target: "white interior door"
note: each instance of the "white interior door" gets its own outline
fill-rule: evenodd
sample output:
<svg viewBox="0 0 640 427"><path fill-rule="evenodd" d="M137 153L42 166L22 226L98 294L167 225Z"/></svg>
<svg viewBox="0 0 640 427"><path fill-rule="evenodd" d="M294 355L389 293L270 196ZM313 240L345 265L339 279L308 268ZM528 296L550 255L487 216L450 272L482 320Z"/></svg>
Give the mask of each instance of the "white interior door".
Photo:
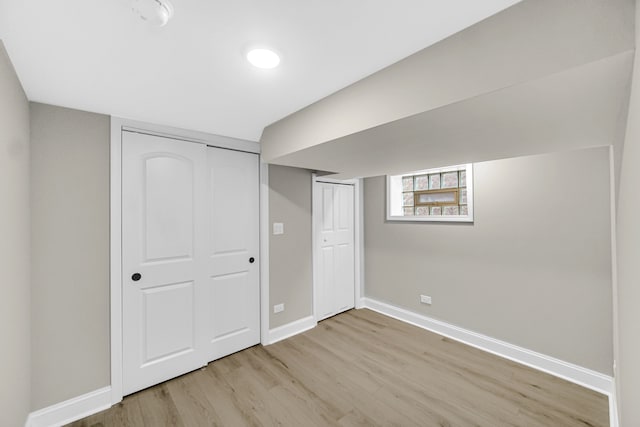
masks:
<svg viewBox="0 0 640 427"><path fill-rule="evenodd" d="M125 395L193 370L206 363L199 348L203 345L203 295L206 273L204 260L206 256L206 235L201 231L206 229L206 149L204 145L137 133L123 131L122 158L122 235L123 360L123 391Z"/></svg>
<svg viewBox="0 0 640 427"><path fill-rule="evenodd" d="M207 346L205 351L209 360L214 360L256 344L260 342L260 303L258 254L259 250L259 162L256 154L209 147L207 151L208 163L208 202L209 228L207 274L207 323L206 330Z"/></svg>
<svg viewBox="0 0 640 427"><path fill-rule="evenodd" d="M315 308L318 321L354 307L355 293L354 238L354 189L353 185L316 182L314 206L314 215L316 223L316 257L315 264L317 269L315 291Z"/></svg>
<svg viewBox="0 0 640 427"><path fill-rule="evenodd" d="M123 132L122 150L122 235L123 391L126 395L196 369L211 361L256 344L260 341L259 268L258 258L259 238L259 197L258 156L254 154L210 147L200 144L131 132Z"/></svg>

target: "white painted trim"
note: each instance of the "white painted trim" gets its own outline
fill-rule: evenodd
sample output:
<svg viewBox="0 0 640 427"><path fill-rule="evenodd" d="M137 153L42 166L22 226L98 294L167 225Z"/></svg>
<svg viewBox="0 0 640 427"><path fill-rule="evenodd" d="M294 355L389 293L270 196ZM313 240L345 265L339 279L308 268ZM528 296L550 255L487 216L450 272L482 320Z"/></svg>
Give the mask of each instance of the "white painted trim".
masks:
<svg viewBox="0 0 640 427"><path fill-rule="evenodd" d="M362 185L364 180L358 178L355 182L354 194L355 206L355 210L354 214L355 218L355 235L354 239L355 255L354 259L355 263L355 308L362 308L362 298L364 295L364 212L364 198Z"/></svg>
<svg viewBox="0 0 640 427"><path fill-rule="evenodd" d="M589 369L570 363L478 333L438 320L421 315L402 308L369 298L365 298L365 307L385 315L422 328L482 350L547 373L610 396L612 391L613 383L613 378Z"/></svg>
<svg viewBox="0 0 640 427"><path fill-rule="evenodd" d="M338 184L355 185L355 183L359 180L357 179L353 179L343 180L331 178L324 176L320 176L316 174L318 173L313 173L314 181L315 182L320 182Z"/></svg>
<svg viewBox="0 0 640 427"><path fill-rule="evenodd" d="M314 316L308 316L273 329L269 331L269 340L268 344L272 344L314 328L318 324L315 320Z"/></svg>
<svg viewBox="0 0 640 427"><path fill-rule="evenodd" d="M111 118L120 122L123 129L136 132L159 136L170 137L169 138L201 143L212 146L250 152L258 154L261 152L261 145L257 142L239 139L218 135L161 125L119 118Z"/></svg>
<svg viewBox="0 0 640 427"><path fill-rule="evenodd" d="M612 392L609 396L609 409L610 423L610 427L620 427L619 418L617 397L616 381L614 377L612 389Z"/></svg>
<svg viewBox="0 0 640 427"><path fill-rule="evenodd" d="M312 294L313 301L312 303L313 317L318 322L316 302L318 301L317 292L318 253L317 248L318 217L314 214L316 210L316 183L324 183L346 185L352 185L354 188L354 295L354 308L362 308L360 303L364 294L364 232L362 183L362 179L358 179L340 180L328 178L312 173L312 188L311 192L312 208Z"/></svg>
<svg viewBox="0 0 640 427"><path fill-rule="evenodd" d="M123 397L122 378L122 271L122 232L121 209L122 185L121 179L122 173L122 134L123 130L131 131L204 144L211 146L259 154L260 150L260 144L256 142L243 140L143 122L116 117L111 117L110 154L110 316L111 380L111 404L115 404L121 401ZM268 237L266 250L263 246L263 240L261 235L261 279L267 276L267 287L266 294L268 297ZM263 200L263 183L261 180L261 225L263 220L262 216L265 211L268 223L268 180L267 184L267 200ZM261 339L268 333L268 317L265 331L261 323ZM261 165L260 178L264 178ZM261 289L261 299L265 291ZM266 266L266 276L264 270L262 266Z"/></svg>
<svg viewBox="0 0 640 427"><path fill-rule="evenodd" d="M112 394L111 387L108 386L97 390L33 412L29 414L26 423L26 427L56 427L64 425L91 415L111 407L111 398Z"/></svg>
<svg viewBox="0 0 640 427"><path fill-rule="evenodd" d="M317 175L314 171L311 176L311 209L312 231L312 237L311 235L312 245L311 251L312 259L312 317L317 324L316 306L318 299L317 291L318 291L316 284L318 283L318 256L316 248L317 242L317 234L318 222L316 217L314 214L316 206L316 191L317 193L316 185Z"/></svg>
<svg viewBox="0 0 640 427"><path fill-rule="evenodd" d="M111 367L110 371L111 381L111 403L115 404L121 401L123 396L122 381L122 291L121 287L122 281L122 238L121 197L122 191L121 184L122 170L121 166L122 152L122 132L123 120L112 117L111 122L110 149L110 332Z"/></svg>
<svg viewBox="0 0 640 427"><path fill-rule="evenodd" d="M609 401L610 427L619 427L618 397L618 370L616 362L619 354L619 337L618 314L618 288L617 265L617 220L616 197L615 158L614 145L609 145L610 191L610 219L611 261L612 299L613 329L613 353L614 357L613 366L613 377L614 379Z"/></svg>
<svg viewBox="0 0 640 427"><path fill-rule="evenodd" d="M261 343L265 345L269 344L269 306L270 302L269 267L269 240L270 236L269 203L269 165L261 160L260 165L260 282L261 337Z"/></svg>

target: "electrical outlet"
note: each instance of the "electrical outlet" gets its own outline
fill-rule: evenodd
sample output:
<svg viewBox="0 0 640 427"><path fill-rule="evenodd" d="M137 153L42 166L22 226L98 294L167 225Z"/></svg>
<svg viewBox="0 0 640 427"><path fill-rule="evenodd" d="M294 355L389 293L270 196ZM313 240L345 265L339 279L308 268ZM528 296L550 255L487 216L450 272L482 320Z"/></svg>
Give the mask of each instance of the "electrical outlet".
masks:
<svg viewBox="0 0 640 427"><path fill-rule="evenodd" d="M424 295L420 295L420 301L421 303L431 305L432 303L432 299L430 296Z"/></svg>
<svg viewBox="0 0 640 427"><path fill-rule="evenodd" d="M274 305L273 310L274 313L278 313L284 311L284 303L282 303L280 304Z"/></svg>

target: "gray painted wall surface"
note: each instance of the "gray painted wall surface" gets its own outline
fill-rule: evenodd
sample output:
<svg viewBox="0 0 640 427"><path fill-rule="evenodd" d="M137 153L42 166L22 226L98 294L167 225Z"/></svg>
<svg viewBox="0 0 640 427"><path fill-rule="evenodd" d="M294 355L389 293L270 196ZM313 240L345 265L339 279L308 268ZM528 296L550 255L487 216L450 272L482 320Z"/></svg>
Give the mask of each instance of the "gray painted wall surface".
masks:
<svg viewBox="0 0 640 427"><path fill-rule="evenodd" d="M0 426L23 426L29 411L30 387L30 300L29 255L30 212L29 198L29 104L3 44L0 39L0 237L0 258L2 262L0 269L0 282L2 293L0 300L0 336L2 340L0 355Z"/></svg>
<svg viewBox="0 0 640 427"><path fill-rule="evenodd" d="M618 306L617 320L618 324L617 361L617 381L621 423L623 427L640 425L640 329L640 223L639 219L640 205L640 55L636 49L635 64L631 95L626 138L623 153L617 214L617 228ZM636 46L640 46L640 1L636 9Z"/></svg>
<svg viewBox="0 0 640 427"><path fill-rule="evenodd" d="M269 248L270 252L269 327L272 329L302 318L312 315L312 256L311 187L311 172L303 169L269 165ZM285 234L280 235L272 235L273 222L283 222ZM273 314L273 305L285 303L285 311Z"/></svg>
<svg viewBox="0 0 640 427"><path fill-rule="evenodd" d="M475 224L399 223L385 222L385 178L366 178L364 188L365 240L365 295L499 339L610 375L612 371L612 310L609 191L609 159L607 147L555 154L550 154L478 163L474 165ZM419 294L432 295L433 306L419 304Z"/></svg>
<svg viewBox="0 0 640 427"><path fill-rule="evenodd" d="M342 177L366 177L400 173L451 164L478 162L609 145L622 139L624 124L622 110L627 104L633 61L633 50L556 74L482 95L377 127L371 128L276 159L273 163L316 170L335 171Z"/></svg>
<svg viewBox="0 0 640 427"><path fill-rule="evenodd" d="M110 384L109 323L109 150L110 120L107 116L36 103L31 103L31 130L32 280L32 411L96 390Z"/></svg>
<svg viewBox="0 0 640 427"><path fill-rule="evenodd" d="M517 4L311 105L267 127L262 134L263 157L269 161L293 152L377 126L507 87L525 82L575 67L628 50L633 49L633 0L525 0Z"/></svg>

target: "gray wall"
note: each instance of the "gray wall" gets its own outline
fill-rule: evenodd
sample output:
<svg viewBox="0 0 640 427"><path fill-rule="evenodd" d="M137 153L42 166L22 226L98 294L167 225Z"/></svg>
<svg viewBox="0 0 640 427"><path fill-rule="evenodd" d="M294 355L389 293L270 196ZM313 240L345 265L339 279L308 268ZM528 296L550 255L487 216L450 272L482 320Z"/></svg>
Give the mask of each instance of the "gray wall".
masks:
<svg viewBox="0 0 640 427"><path fill-rule="evenodd" d="M291 322L312 315L312 261L311 250L312 246L311 197L311 174L308 170L281 166L269 165L269 226L270 230L269 247L270 252L269 305L270 318L269 323L271 329ZM272 226L274 222L283 222L285 234L280 235L272 235ZM285 311L273 314L273 305L285 303Z"/></svg>
<svg viewBox="0 0 640 427"><path fill-rule="evenodd" d="M271 161L290 153L420 113L559 72L629 50L633 48L633 0L525 0L513 6L337 92L265 128L261 138L264 159Z"/></svg>
<svg viewBox="0 0 640 427"><path fill-rule="evenodd" d="M366 179L364 192L366 296L377 299L606 374L612 374L612 311L608 147L555 154L549 154L478 163L474 165L475 224L401 223L385 222L385 181L383 177ZM420 293L432 296L433 304L429 306L419 304Z"/></svg>
<svg viewBox="0 0 640 427"><path fill-rule="evenodd" d="M433 110L355 133L278 158L273 163L290 166L339 172L339 177L369 177L437 167L445 165L487 161L507 158L604 146L623 140L626 109L633 65L633 50L621 54L536 80L484 94ZM360 112L369 110L364 106Z"/></svg>
<svg viewBox="0 0 640 427"><path fill-rule="evenodd" d="M29 411L30 381L30 333L29 226L29 107L27 99L2 42L0 39L0 237L0 282L2 290L0 301L0 336L2 340L0 355L0 426L23 426Z"/></svg>
<svg viewBox="0 0 640 427"><path fill-rule="evenodd" d="M618 304L617 381L620 412L622 426L635 426L640 425L640 346L640 224L638 220L640 208L640 55L636 49L635 66L632 87L627 131L623 154L617 212L617 242ZM638 1L636 11L636 47L640 45L640 3Z"/></svg>
<svg viewBox="0 0 640 427"><path fill-rule="evenodd" d="M31 103L31 134L32 276L32 396L31 409L36 410L90 392L110 384L109 337L109 148L110 122L107 116L36 103Z"/></svg>

